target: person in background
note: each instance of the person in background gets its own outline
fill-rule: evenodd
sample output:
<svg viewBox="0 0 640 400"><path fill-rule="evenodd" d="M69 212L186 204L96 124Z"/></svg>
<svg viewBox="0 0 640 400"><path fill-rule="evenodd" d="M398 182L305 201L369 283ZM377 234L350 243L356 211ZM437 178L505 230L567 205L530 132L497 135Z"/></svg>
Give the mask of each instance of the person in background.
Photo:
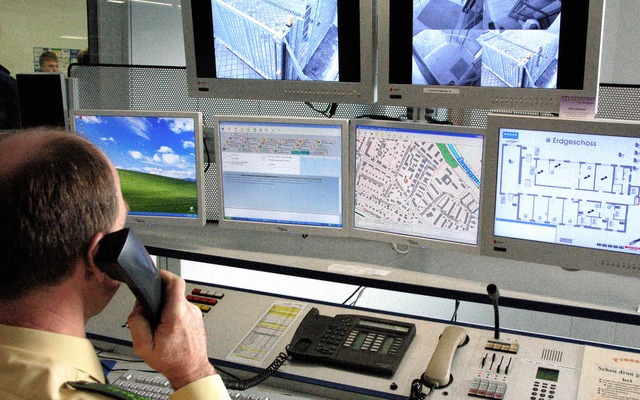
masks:
<svg viewBox="0 0 640 400"><path fill-rule="evenodd" d="M59 63L57 55L54 52L48 51L42 53L39 58L40 70L42 72L59 72Z"/></svg>
<svg viewBox="0 0 640 400"><path fill-rule="evenodd" d="M88 320L102 311L116 293L120 283L108 277L93 261L104 234L123 229L127 212L115 167L99 149L85 139L62 130L34 128L0 136L0 271L0 399L106 399L103 394L74 389L76 382L105 383L103 371L92 344L86 337L85 325ZM222 380L208 360L203 318L199 309L185 299L185 281L168 271L160 271L165 293L165 302L159 325L152 331L137 302L128 318L134 351L151 367L163 373L175 389L171 399L228 399L229 395Z"/></svg>
<svg viewBox="0 0 640 400"><path fill-rule="evenodd" d="M89 64L90 62L90 57L89 52L87 48L83 48L78 52L77 57L77 63L80 64Z"/></svg>
<svg viewBox="0 0 640 400"><path fill-rule="evenodd" d="M0 130L6 130L19 129L21 125L20 118L20 109L18 96L17 83L15 79L11 76L9 71L4 66L0 65Z"/></svg>

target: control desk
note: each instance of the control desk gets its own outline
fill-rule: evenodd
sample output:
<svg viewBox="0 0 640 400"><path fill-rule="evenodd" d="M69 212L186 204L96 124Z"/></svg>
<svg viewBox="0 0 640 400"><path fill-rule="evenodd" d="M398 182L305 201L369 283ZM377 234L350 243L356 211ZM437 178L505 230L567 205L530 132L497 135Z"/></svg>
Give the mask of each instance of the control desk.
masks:
<svg viewBox="0 0 640 400"><path fill-rule="evenodd" d="M415 330L400 363L391 375L358 370L346 365L331 366L292 355L263 385L288 389L318 397L341 399L407 399L411 392L412 382L421 377L434 357L441 371L434 372L446 377L429 397L442 400L476 398L547 400L640 398L640 355L626 349L602 348L583 343L504 331L495 339L493 329L411 318L306 301L193 282L188 282L186 296L201 308L208 337L208 350L211 361L223 375L228 372L245 379L265 368L287 347L305 316L313 310L324 316L356 314L369 321L388 320L401 327L413 325ZM88 336L98 348L122 354L133 354L126 319L134 303L134 297L124 284L107 308L87 323ZM379 351L380 347L365 343L366 337L357 346L366 352ZM347 346L355 347L353 339ZM392 340L385 351L393 346ZM431 390L425 385L423 392Z"/></svg>

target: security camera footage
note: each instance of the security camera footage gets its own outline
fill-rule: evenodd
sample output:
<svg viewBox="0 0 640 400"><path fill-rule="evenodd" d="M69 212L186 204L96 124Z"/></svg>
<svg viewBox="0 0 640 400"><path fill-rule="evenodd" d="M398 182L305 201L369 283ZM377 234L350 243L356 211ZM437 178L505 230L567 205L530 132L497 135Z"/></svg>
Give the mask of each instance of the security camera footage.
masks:
<svg viewBox="0 0 640 400"><path fill-rule="evenodd" d="M214 0L212 4L216 69L216 77L221 78L288 80L339 81L338 47L338 7L337 0L275 0L267 1L245 0Z"/></svg>
<svg viewBox="0 0 640 400"><path fill-rule="evenodd" d="M519 87L528 88L556 88L558 80L558 60L562 2L558 0L426 0L413 2L412 65L411 83L416 84L454 86Z"/></svg>

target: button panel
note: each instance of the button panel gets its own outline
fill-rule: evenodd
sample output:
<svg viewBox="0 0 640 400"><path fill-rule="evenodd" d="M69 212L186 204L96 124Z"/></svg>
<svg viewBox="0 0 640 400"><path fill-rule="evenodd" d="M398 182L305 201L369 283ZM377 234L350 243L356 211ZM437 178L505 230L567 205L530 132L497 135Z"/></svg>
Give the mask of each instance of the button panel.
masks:
<svg viewBox="0 0 640 400"><path fill-rule="evenodd" d="M214 291L204 290L199 288L195 288L185 297L188 301L196 305L203 313L207 313L211 311L212 307L216 305L220 299L224 298L224 293L218 291Z"/></svg>

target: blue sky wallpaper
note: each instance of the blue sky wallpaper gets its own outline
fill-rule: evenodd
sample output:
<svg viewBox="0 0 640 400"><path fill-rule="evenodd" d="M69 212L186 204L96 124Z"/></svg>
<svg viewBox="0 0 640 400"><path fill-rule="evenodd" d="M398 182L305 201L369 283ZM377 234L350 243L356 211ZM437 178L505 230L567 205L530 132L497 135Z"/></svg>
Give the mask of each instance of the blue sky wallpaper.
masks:
<svg viewBox="0 0 640 400"><path fill-rule="evenodd" d="M123 169L191 181L196 181L196 166L194 120L190 118L143 117L139 116L132 117L104 115L83 115L76 117L75 122L76 132L85 137L101 148L111 160L117 169Z"/></svg>

